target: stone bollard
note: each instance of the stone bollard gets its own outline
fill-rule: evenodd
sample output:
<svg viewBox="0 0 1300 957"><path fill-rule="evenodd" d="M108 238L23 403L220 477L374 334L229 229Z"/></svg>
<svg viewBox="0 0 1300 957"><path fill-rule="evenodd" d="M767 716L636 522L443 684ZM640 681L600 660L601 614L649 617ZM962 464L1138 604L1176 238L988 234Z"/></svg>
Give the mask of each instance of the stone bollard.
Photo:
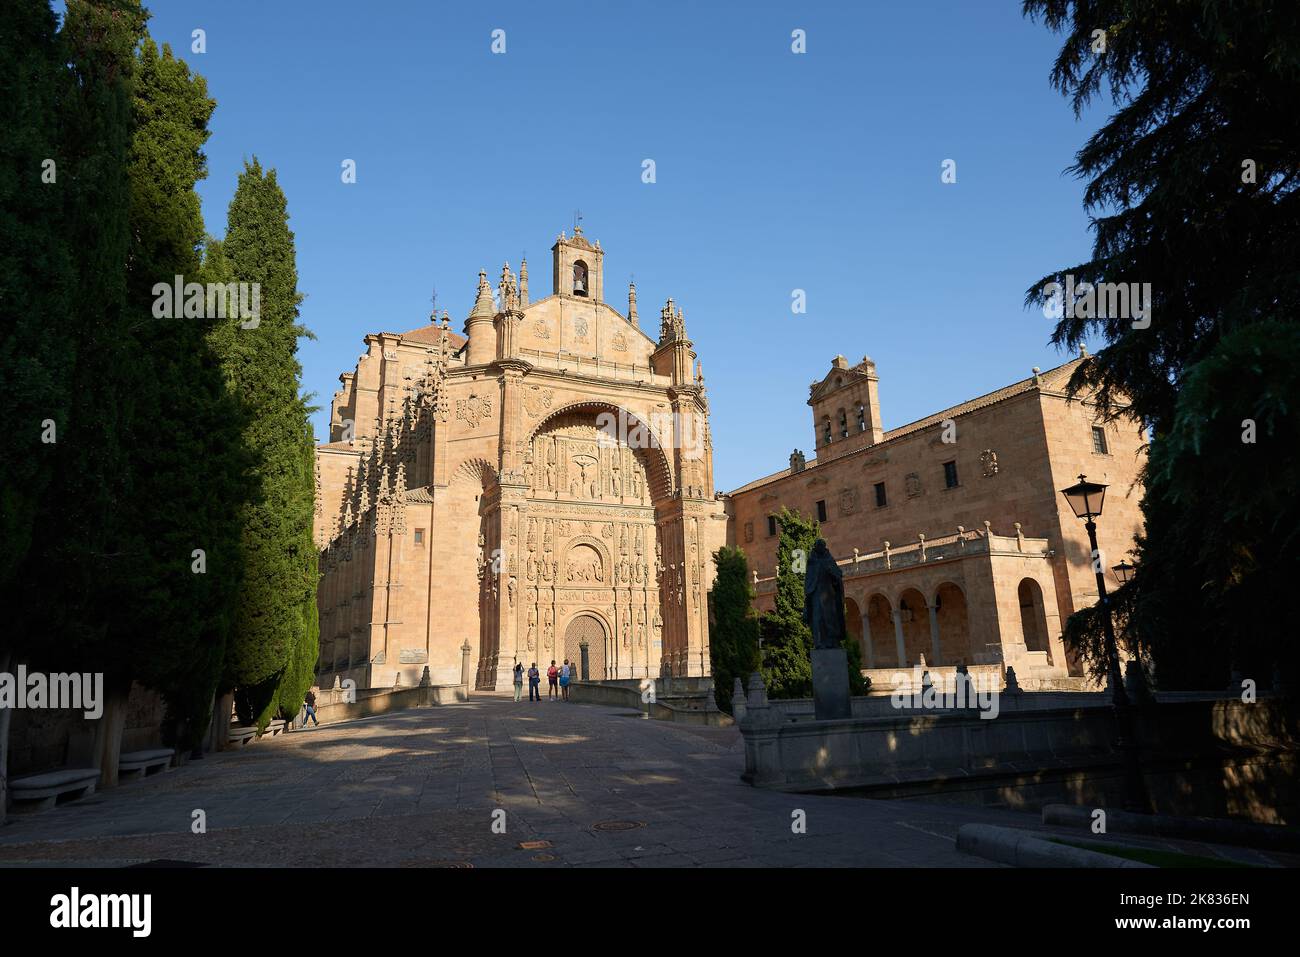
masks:
<svg viewBox="0 0 1300 957"><path fill-rule="evenodd" d="M425 688L431 687L431 673L428 665L425 665L423 671L419 684L420 687Z"/></svg>
<svg viewBox="0 0 1300 957"><path fill-rule="evenodd" d="M768 706L765 686L760 672L753 672L749 679L747 699L747 708L751 709L758 708L764 708Z"/></svg>
<svg viewBox="0 0 1300 957"><path fill-rule="evenodd" d="M1017 676L1013 666L1007 666L1005 674L1005 687L1003 691L1004 694L1021 694L1023 689L1019 686Z"/></svg>
<svg viewBox="0 0 1300 957"><path fill-rule="evenodd" d="M733 718L738 722L745 718L747 707L747 702L740 677L736 676L734 680L731 701Z"/></svg>
<svg viewBox="0 0 1300 957"><path fill-rule="evenodd" d="M467 639L461 647L462 656L461 683L463 690L464 699L468 699L471 683L472 669L470 659L472 648Z"/></svg>
<svg viewBox="0 0 1300 957"><path fill-rule="evenodd" d="M719 712L713 687L711 683L708 688L704 708L705 712Z"/></svg>

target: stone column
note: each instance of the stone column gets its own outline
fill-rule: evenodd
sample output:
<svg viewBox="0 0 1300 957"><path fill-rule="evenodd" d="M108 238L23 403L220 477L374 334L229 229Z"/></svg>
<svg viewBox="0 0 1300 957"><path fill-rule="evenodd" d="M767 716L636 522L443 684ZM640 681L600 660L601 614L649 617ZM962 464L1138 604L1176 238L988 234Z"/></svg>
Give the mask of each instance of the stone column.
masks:
<svg viewBox="0 0 1300 957"><path fill-rule="evenodd" d="M900 668L906 667L905 648L901 610L897 609L891 613L895 630L896 649L897 663Z"/></svg>
<svg viewBox="0 0 1300 957"><path fill-rule="evenodd" d="M870 628L869 618L868 614L863 613L861 617L861 625L866 654L866 665L868 669L875 669L874 654L874 646Z"/></svg>
<svg viewBox="0 0 1300 957"><path fill-rule="evenodd" d="M929 619L932 650L932 658L930 663L937 666L941 663L939 626L937 619L937 605L928 603L927 604Z"/></svg>

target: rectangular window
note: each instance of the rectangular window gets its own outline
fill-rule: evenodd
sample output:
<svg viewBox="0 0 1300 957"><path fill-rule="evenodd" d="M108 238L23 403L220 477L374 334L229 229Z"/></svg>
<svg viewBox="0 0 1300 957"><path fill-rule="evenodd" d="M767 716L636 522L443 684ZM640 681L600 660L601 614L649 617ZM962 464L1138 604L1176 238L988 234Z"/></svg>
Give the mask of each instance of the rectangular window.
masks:
<svg viewBox="0 0 1300 957"><path fill-rule="evenodd" d="M816 508L818 521L824 523L827 521L827 512L825 500L816 501Z"/></svg>
<svg viewBox="0 0 1300 957"><path fill-rule="evenodd" d="M418 527L414 532L414 543L417 545L422 545L424 541L424 529Z"/></svg>
<svg viewBox="0 0 1300 957"><path fill-rule="evenodd" d="M887 500L885 483L881 482L874 485L876 507L885 507L887 504Z"/></svg>
<svg viewBox="0 0 1300 957"><path fill-rule="evenodd" d="M777 536L777 521L775 515L768 515L768 536Z"/></svg>
<svg viewBox="0 0 1300 957"><path fill-rule="evenodd" d="M953 461L943 463L945 483L946 488L952 488L958 485L958 478L956 462Z"/></svg>
<svg viewBox="0 0 1300 957"><path fill-rule="evenodd" d="M1093 451L1098 454L1108 454L1108 446L1104 428L1100 426L1093 426L1092 431Z"/></svg>

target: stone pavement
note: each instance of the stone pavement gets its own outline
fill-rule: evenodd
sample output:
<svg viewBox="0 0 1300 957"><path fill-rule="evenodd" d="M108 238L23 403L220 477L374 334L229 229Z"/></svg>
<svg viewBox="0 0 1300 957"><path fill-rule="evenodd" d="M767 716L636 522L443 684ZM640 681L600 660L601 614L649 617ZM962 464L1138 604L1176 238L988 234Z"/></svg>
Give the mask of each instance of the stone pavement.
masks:
<svg viewBox="0 0 1300 957"><path fill-rule="evenodd" d="M955 829L968 821L1034 826L1036 813L760 791L740 782L744 750L735 728L697 728L657 721L608 705L514 702L509 695L475 695L469 704L399 712L270 738L42 813L12 815L0 832L0 864L117 865L166 860L230 866L635 866L674 867L861 866L992 866L955 850ZM190 827L196 809L206 813L207 833L193 834ZM794 810L806 811L807 833L792 833ZM492 833L495 809L505 810L506 834ZM520 848L529 841L549 841L549 847Z"/></svg>

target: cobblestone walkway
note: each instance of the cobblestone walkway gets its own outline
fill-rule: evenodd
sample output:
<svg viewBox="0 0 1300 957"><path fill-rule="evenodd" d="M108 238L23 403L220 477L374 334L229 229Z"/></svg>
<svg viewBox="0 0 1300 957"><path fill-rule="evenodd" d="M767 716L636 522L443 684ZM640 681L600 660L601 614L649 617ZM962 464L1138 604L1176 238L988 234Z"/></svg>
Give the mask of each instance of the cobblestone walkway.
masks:
<svg viewBox="0 0 1300 957"><path fill-rule="evenodd" d="M1034 814L767 792L742 784L743 750L737 730L677 726L609 706L515 702L508 696L478 695L467 705L408 711L282 735L42 813L13 815L0 832L0 864L118 865L163 860L239 866L729 866L989 866L955 851L957 826L969 821L1030 824ZM792 833L794 811L806 812L806 834ZM196 809L206 813L206 834L190 830ZM493 833L493 814L503 809L506 834ZM550 845L520 848L537 840Z"/></svg>

